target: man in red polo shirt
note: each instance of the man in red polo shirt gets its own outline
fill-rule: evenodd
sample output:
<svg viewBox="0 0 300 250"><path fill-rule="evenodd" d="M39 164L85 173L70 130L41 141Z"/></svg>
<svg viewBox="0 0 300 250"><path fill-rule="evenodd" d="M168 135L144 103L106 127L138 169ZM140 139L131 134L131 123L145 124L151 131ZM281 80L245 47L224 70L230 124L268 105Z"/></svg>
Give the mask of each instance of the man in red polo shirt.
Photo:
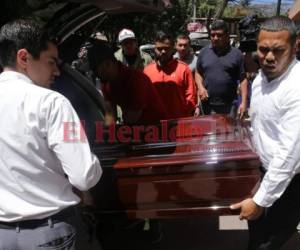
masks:
<svg viewBox="0 0 300 250"><path fill-rule="evenodd" d="M166 114L163 105L157 92L151 83L150 79L140 71L126 67L116 60L112 50L107 43L95 40L92 40L88 48L88 58L90 66L97 76L99 76L103 87L102 90L107 101L113 106L119 105L122 110L123 121L128 124L146 124L159 122L162 119L166 119Z"/></svg>
<svg viewBox="0 0 300 250"><path fill-rule="evenodd" d="M163 102L169 119L184 117L193 116L196 106L197 101L196 92L196 88L192 73L187 64L176 59L173 59L174 42L170 36L161 31L157 33L155 41L155 62L152 63L145 67L144 72L150 79L157 90Z"/></svg>

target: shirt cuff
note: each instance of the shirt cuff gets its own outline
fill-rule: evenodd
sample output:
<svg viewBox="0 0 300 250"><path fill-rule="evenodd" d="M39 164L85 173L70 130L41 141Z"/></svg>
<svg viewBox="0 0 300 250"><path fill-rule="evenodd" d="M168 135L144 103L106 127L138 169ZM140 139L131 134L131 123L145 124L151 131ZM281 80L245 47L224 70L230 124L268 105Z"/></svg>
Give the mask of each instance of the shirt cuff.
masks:
<svg viewBox="0 0 300 250"><path fill-rule="evenodd" d="M262 207L268 207L272 206L273 202L274 202L272 198L268 195L267 195L266 191L261 184L260 187L256 193L253 198L253 201L258 205Z"/></svg>

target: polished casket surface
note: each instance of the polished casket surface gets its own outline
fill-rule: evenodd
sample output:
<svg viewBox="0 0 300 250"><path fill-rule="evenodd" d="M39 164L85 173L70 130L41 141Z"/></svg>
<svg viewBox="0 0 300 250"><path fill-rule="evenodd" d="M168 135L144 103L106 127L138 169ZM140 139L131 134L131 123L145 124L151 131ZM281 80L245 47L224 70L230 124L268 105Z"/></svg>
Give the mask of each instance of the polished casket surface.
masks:
<svg viewBox="0 0 300 250"><path fill-rule="evenodd" d="M251 191L259 179L259 160L253 149L250 138L250 131L248 127L225 116L216 115L197 118L185 118L177 120L162 121L159 125L143 127L137 141L132 140L126 143L111 145L105 148L99 147L98 151L104 171L103 180L91 191L98 213L125 213L130 218L156 218L192 216L206 214L230 214L229 205L251 195ZM128 134L134 130L127 130ZM133 134L125 138L132 138Z"/></svg>

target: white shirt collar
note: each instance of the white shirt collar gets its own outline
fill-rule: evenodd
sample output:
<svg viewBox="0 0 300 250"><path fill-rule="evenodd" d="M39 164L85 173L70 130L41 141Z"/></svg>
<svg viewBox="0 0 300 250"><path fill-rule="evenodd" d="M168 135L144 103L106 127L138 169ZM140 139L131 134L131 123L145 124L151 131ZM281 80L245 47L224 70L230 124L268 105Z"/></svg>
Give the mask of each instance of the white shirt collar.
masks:
<svg viewBox="0 0 300 250"><path fill-rule="evenodd" d="M34 84L34 82L27 76L19 72L10 70L11 71L5 71L0 74L0 80L3 81L1 80L19 79L26 82L27 83Z"/></svg>

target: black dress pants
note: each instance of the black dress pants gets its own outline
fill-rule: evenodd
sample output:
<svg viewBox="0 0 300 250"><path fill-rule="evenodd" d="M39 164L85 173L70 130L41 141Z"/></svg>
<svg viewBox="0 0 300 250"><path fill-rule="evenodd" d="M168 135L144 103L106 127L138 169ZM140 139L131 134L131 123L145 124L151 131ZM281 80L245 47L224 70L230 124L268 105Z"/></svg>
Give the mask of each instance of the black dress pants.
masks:
<svg viewBox="0 0 300 250"><path fill-rule="evenodd" d="M293 179L288 187L280 198L270 207L265 209L261 217L256 220L252 221L248 221L249 231L249 235L248 250L278 250L289 239L296 230L296 228L300 220L300 173L293 178Z"/></svg>

